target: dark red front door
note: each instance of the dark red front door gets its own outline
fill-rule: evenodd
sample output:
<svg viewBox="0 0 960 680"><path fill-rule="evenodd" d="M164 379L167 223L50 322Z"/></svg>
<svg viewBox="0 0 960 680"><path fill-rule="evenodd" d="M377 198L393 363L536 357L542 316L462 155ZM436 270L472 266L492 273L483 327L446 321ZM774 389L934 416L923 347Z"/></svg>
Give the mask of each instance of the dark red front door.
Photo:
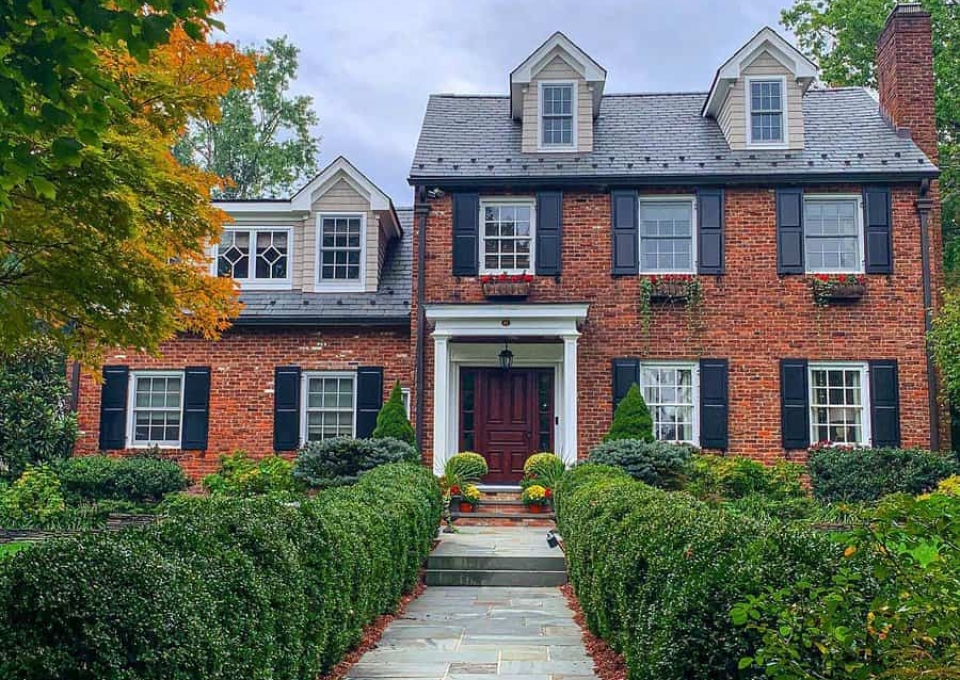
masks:
<svg viewBox="0 0 960 680"><path fill-rule="evenodd" d="M461 450L475 450L484 456L490 471L483 481L491 483L514 483L522 479L524 462L534 452L552 449L553 417L553 371L549 369L520 369L479 368L461 370Z"/></svg>

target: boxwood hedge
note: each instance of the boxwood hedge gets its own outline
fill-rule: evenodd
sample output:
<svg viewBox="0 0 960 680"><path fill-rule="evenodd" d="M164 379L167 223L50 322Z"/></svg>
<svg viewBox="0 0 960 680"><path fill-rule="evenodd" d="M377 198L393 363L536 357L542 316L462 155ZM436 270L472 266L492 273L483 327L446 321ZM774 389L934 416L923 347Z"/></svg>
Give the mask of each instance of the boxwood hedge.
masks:
<svg viewBox="0 0 960 680"><path fill-rule="evenodd" d="M569 575L590 629L624 655L632 679L745 678L751 673L738 668L739 659L750 655L758 641L755 633L735 626L730 616L731 607L746 596L803 579L822 580L841 558L840 549L825 536L799 527L773 522L761 522L715 509L689 495L662 491L631 479L622 469L585 463L564 475L556 495L559 529L564 539Z"/></svg>
<svg viewBox="0 0 960 680"><path fill-rule="evenodd" d="M316 677L337 663L360 638L363 627L377 616L394 610L402 593L410 590L430 549L440 519L441 501L438 484L429 470L413 464L391 464L367 473L356 485L332 490L296 505L269 498L183 498L171 504L164 519L155 527L48 541L0 562L0 676L29 680L124 680L269 678L273 680L300 680Z"/></svg>

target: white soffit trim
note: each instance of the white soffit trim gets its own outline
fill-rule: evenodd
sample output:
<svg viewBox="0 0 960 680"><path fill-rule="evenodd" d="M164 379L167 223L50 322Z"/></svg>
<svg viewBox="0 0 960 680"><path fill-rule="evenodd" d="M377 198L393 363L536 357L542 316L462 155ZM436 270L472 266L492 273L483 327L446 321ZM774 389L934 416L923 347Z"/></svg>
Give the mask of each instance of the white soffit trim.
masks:
<svg viewBox="0 0 960 680"><path fill-rule="evenodd" d="M515 119L521 118L523 106L522 102L523 92L540 70L556 57L560 58L571 66L593 89L593 107L594 117L598 113L607 71L561 32L557 31L510 73L511 113Z"/></svg>
<svg viewBox="0 0 960 680"><path fill-rule="evenodd" d="M769 26L763 28L718 69L701 114L706 117L716 117L730 87L742 74L742 70L750 65L761 53L766 52L783 65L796 79L805 91L817 77L819 71L817 65Z"/></svg>
<svg viewBox="0 0 960 680"><path fill-rule="evenodd" d="M550 336L579 335L578 324L586 319L589 306L586 302L573 304L546 304L542 305L506 304L463 305L451 304L425 305L426 319L435 323L434 336L460 336L464 335L501 337L506 336Z"/></svg>

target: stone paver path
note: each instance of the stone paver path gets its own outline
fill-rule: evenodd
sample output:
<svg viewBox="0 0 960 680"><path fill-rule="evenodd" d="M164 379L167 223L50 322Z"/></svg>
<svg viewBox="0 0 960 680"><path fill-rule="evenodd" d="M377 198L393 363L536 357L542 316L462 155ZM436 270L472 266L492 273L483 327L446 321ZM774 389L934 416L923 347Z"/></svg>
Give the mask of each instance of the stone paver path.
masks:
<svg viewBox="0 0 960 680"><path fill-rule="evenodd" d="M428 587L422 596L410 604L404 616L393 621L386 630L377 648L368 652L351 669L347 677L352 679L483 680L581 680L594 679L593 665L582 644L581 632L558 588L464 587Z"/></svg>

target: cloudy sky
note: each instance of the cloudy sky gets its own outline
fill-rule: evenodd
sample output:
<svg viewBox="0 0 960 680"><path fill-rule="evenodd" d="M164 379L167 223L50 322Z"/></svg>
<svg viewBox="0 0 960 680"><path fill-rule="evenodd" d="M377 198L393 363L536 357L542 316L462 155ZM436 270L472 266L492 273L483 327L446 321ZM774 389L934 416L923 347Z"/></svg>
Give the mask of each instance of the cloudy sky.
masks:
<svg viewBox="0 0 960 680"><path fill-rule="evenodd" d="M227 0L223 17L229 39L245 44L260 43L266 38L287 35L301 50L296 92L311 95L320 118L321 160L324 164L342 153L393 198L396 205L410 205L413 193L406 180L429 93L508 94L508 73L556 30L562 31L609 71L606 92L706 91L716 67L764 25L779 27L779 12L790 0L635 0L631 2L546 0Z"/></svg>

